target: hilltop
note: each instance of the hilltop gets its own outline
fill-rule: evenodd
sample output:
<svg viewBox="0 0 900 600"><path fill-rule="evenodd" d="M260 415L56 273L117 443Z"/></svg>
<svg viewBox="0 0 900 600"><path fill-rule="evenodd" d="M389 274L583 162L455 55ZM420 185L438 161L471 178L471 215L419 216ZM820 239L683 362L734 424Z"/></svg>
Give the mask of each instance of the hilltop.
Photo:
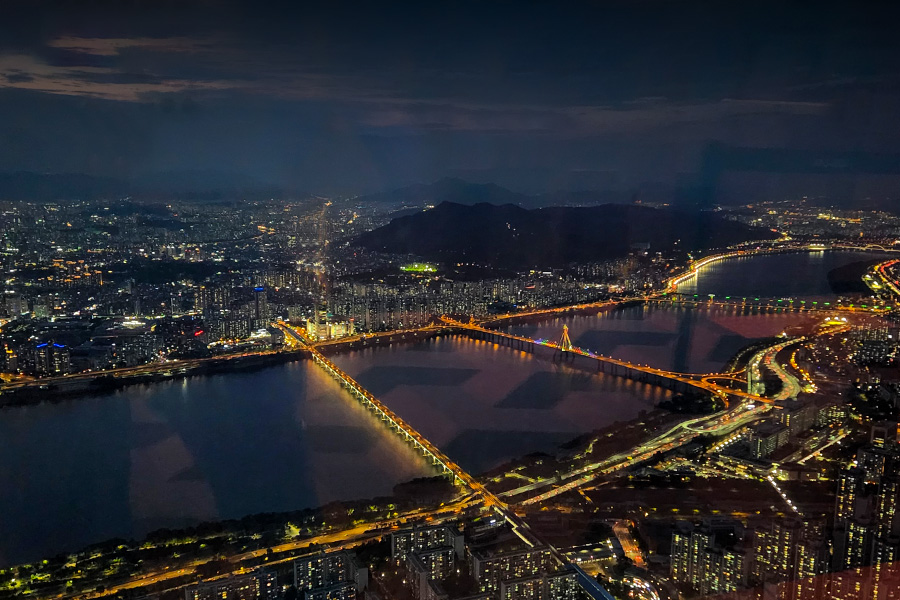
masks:
<svg viewBox="0 0 900 600"><path fill-rule="evenodd" d="M419 255L430 260L484 264L506 268L554 267L576 262L588 262L626 256L635 244L649 244L651 251L683 250L694 251L726 246L749 240L774 238L772 232L724 219L710 212L657 209L638 205L608 204L592 207L552 207L529 210L512 204L496 205L480 202L471 206L444 201L433 209L397 218L384 226L359 236L356 241L363 247L382 252Z"/></svg>

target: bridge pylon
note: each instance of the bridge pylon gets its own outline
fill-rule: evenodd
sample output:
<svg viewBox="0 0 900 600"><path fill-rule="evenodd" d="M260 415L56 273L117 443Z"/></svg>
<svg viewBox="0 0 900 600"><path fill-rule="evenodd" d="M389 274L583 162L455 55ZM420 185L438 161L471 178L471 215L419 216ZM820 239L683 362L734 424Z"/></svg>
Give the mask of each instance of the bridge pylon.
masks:
<svg viewBox="0 0 900 600"><path fill-rule="evenodd" d="M567 325L563 325L563 331L560 340L557 345L558 349L563 352L568 352L573 349L573 345L571 341L568 333L568 329Z"/></svg>

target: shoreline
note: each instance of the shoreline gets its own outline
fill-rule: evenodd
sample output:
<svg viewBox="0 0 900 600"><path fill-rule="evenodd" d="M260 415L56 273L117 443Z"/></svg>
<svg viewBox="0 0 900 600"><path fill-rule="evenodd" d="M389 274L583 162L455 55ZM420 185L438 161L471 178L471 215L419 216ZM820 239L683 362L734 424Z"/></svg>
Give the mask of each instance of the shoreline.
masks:
<svg viewBox="0 0 900 600"><path fill-rule="evenodd" d="M900 252L900 249L890 249L871 247L846 246L829 244L820 247L809 244L799 247L740 250L728 251L703 257L694 263L689 265L680 273L674 275L668 279L664 291L677 290L678 286L696 277L702 269L710 265L719 262L742 258L750 258L758 256L797 253L853 252L891 254Z"/></svg>
<svg viewBox="0 0 900 600"><path fill-rule="evenodd" d="M98 372L92 377L80 374L77 379L64 377L33 381L14 389L0 389L0 409L34 405L44 403L55 403L87 396L97 396L106 395L134 385L146 385L168 381L173 381L200 375L217 375L253 371L308 358L308 350L293 350L257 355L247 355L206 359L202 364L196 365L173 364L170 369L153 373L126 375L117 377L110 372Z"/></svg>
<svg viewBox="0 0 900 600"><path fill-rule="evenodd" d="M88 553L97 548L114 548L123 542L130 547L138 547L149 540L165 545L166 540L196 539L207 539L211 535L216 539L233 535L238 530L247 533L256 525L255 533L279 531L299 517L329 514L338 515L337 509L344 507L359 507L372 505L402 507L418 499L400 492L402 488L418 481L433 482L443 479L438 476L417 478L396 484L393 495L370 498L329 502L323 505L276 513L255 513L239 518L200 522L194 525L178 528L163 528L149 533L140 540L125 540L114 538L89 544L80 549L66 554L73 556ZM659 408L653 408L625 421L614 423L602 428L576 435L559 445L545 456L552 457L552 463L569 461L578 455L595 454L606 454L615 450L621 450L622 440L617 436L607 439L607 433L634 430L632 435L646 432L643 426L649 423L654 423L654 429L674 424L690 417ZM476 478L482 481L490 480L494 476L517 465L526 466L535 459L534 453L525 453L502 464L477 474ZM304 358L295 353L293 357L269 356L265 364L246 365L245 369L267 368L273 363ZM311 531L299 539L305 539L316 536ZM419 340L408 339L405 343L414 343ZM446 335L460 335L449 331ZM133 384L123 382L122 387Z"/></svg>

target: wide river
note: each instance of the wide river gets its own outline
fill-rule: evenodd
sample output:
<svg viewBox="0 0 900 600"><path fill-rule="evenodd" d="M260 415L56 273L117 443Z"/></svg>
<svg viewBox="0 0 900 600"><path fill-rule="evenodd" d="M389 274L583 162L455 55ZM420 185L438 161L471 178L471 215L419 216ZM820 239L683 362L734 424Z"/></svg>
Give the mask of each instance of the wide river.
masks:
<svg viewBox="0 0 900 600"><path fill-rule="evenodd" d="M338 499L357 499L391 494L395 483L433 473L430 466L345 393L338 384L310 361L300 361L249 373L201 377L145 386L128 387L116 394L0 411L0 564L19 563L114 537L132 538L162 527L182 527L203 521L240 517L248 514L313 507Z"/></svg>
<svg viewBox="0 0 900 600"><path fill-rule="evenodd" d="M394 484L434 471L310 362L297 362L250 373L212 376L131 388L113 394L0 411L0 565L28 561L114 537L135 538L159 527L175 527L269 511L284 511L320 505L331 500L364 498L390 494ZM334 360L465 468L476 473L528 452L550 451L576 435L637 416L666 395L661 389L620 379L576 373L517 351L451 336L412 345L398 345L334 356ZM558 337L565 322L576 344L605 354L682 371L714 371L748 341L775 334L809 316L793 314L743 316L727 311L641 307L517 328L534 337ZM831 252L757 257L717 263L683 286L682 292L772 296L804 294L829 296L825 274L836 266L877 257L871 254Z"/></svg>
<svg viewBox="0 0 900 600"><path fill-rule="evenodd" d="M835 298L827 278L828 271L853 263L897 256L871 252L835 251L821 251L741 257L715 262L700 270L697 276L678 286L678 293L741 297L810 297Z"/></svg>

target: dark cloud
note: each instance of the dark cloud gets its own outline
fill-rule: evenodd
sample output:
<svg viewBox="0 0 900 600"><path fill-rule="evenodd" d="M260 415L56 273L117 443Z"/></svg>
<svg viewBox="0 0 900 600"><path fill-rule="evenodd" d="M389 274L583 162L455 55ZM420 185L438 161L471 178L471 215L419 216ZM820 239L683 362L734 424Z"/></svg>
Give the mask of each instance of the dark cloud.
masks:
<svg viewBox="0 0 900 600"><path fill-rule="evenodd" d="M27 82L33 81L33 77L26 73L12 69L4 74L6 81L10 84L26 83Z"/></svg>
<svg viewBox="0 0 900 600"><path fill-rule="evenodd" d="M710 142L796 148L825 147L840 150L897 151L900 128L900 41L893 31L898 9L888 3L818 2L814 7L784 2L749 3L655 0L561 2L495 1L436 3L306 2L19 2L5 3L0 24L0 101L14 145L0 152L0 169L75 170L110 174L172 168L227 167L269 180L308 183L310 188L368 188L480 169L530 173L613 172L618 183L677 179L699 167L698 158ZM89 123L115 122L115 128L72 125L72 113ZM51 135L44 123L58 123Z"/></svg>

